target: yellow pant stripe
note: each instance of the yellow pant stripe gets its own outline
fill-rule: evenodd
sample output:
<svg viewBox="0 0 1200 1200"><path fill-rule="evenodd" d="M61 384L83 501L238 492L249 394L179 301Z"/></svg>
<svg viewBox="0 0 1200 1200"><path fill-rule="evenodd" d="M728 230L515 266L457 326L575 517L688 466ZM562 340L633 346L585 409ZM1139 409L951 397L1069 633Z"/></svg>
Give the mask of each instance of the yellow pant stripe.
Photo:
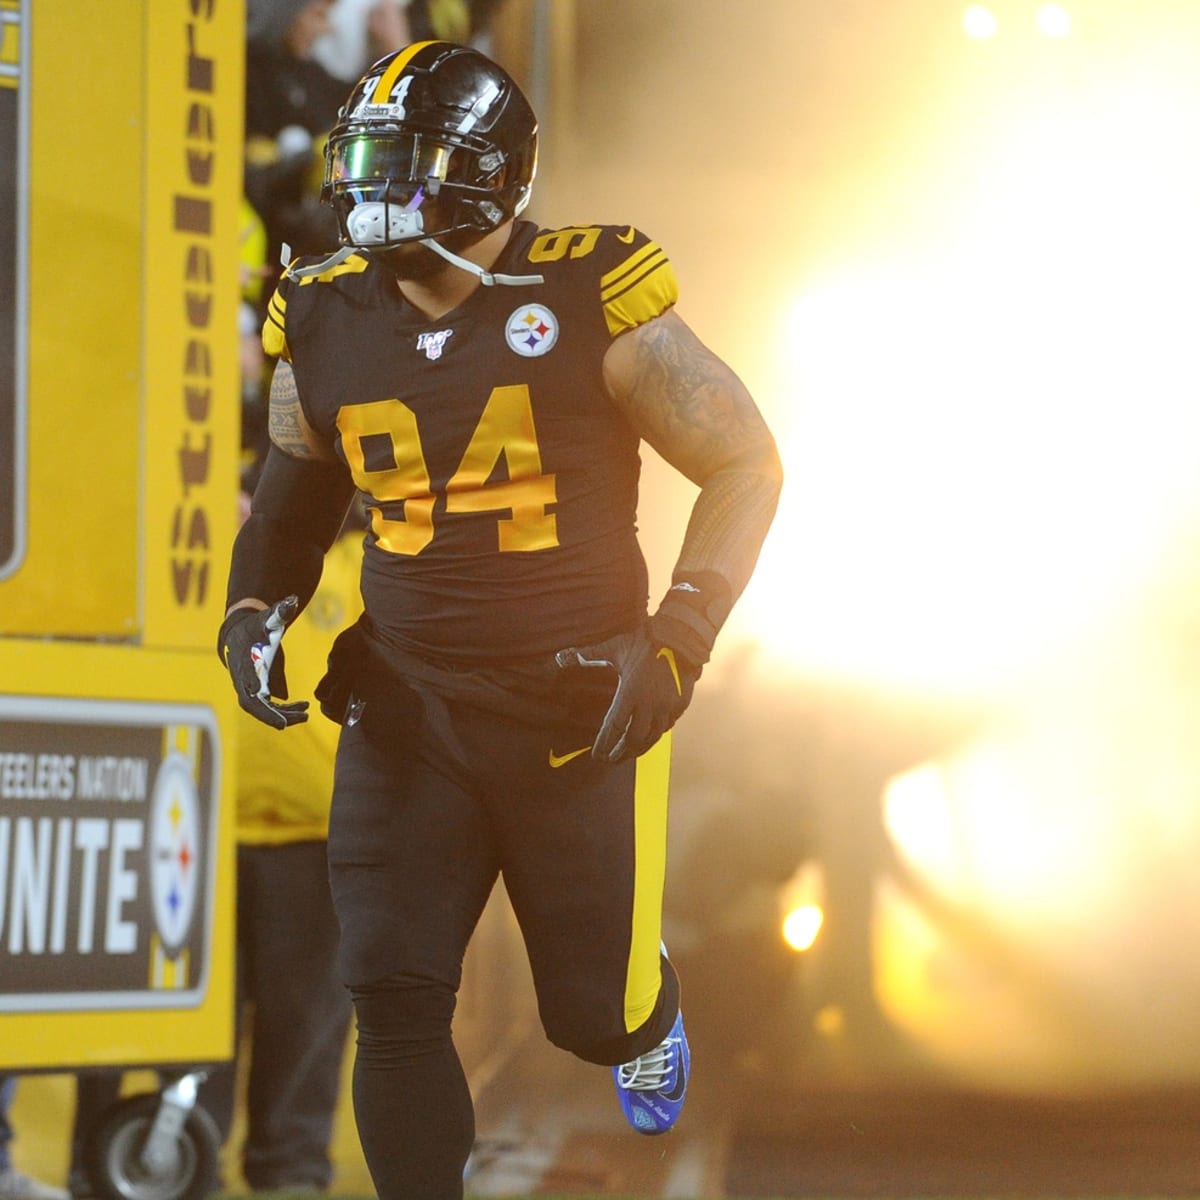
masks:
<svg viewBox="0 0 1200 1200"><path fill-rule="evenodd" d="M652 1013L657 1000L661 982L660 963L662 901L665 881L667 819L671 736L670 731L637 760L635 791L635 877L631 943L624 999L625 1028L629 1033L643 1025Z"/></svg>

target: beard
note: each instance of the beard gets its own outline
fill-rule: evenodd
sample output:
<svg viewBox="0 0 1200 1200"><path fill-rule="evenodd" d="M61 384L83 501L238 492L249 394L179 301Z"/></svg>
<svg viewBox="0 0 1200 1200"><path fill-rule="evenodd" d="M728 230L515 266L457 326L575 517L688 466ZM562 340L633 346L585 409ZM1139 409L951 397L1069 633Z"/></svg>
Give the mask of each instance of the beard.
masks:
<svg viewBox="0 0 1200 1200"><path fill-rule="evenodd" d="M446 271L455 270L454 266L428 247L414 241L371 252L373 257L391 270L400 282L428 283ZM471 230L459 230L438 239L439 243L452 252L459 255L484 237L484 233Z"/></svg>
<svg viewBox="0 0 1200 1200"><path fill-rule="evenodd" d="M449 268L449 264L429 248L416 242L379 250L371 250L371 257L387 267L399 281L421 283L427 283Z"/></svg>

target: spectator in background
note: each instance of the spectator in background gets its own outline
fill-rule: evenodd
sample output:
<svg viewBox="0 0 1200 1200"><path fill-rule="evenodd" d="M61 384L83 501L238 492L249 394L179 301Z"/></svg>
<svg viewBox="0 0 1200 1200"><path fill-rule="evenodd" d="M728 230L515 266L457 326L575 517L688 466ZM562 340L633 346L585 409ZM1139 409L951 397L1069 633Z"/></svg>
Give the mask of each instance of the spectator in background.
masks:
<svg viewBox="0 0 1200 1200"><path fill-rule="evenodd" d="M18 1078L12 1074L0 1074L0 1200L70 1200L70 1193L63 1189L42 1182L15 1168L11 1162L10 1147L15 1136L10 1115Z"/></svg>
<svg viewBox="0 0 1200 1200"><path fill-rule="evenodd" d="M335 0L329 12L329 30L314 42L313 54L326 70L349 85L357 81L371 63L411 42L433 39L476 44L486 42L491 21L504 0Z"/></svg>
<svg viewBox="0 0 1200 1200"><path fill-rule="evenodd" d="M409 20L415 40L434 39L461 42L486 50L492 19L505 0L412 0L409 9Z"/></svg>
<svg viewBox="0 0 1200 1200"><path fill-rule="evenodd" d="M116 1068L82 1072L76 1076L76 1102L73 1120L69 1179L68 1183L70 1195L78 1200L95 1195L88 1169L87 1156L89 1139L106 1115L108 1108L119 1100L122 1094L123 1069Z"/></svg>
<svg viewBox="0 0 1200 1200"><path fill-rule="evenodd" d="M345 82L333 76L312 56L316 40L329 30L329 13L334 0L249 0L247 7L246 116L246 137L276 137L280 131L295 125L313 135L323 132L345 98Z"/></svg>
<svg viewBox="0 0 1200 1200"><path fill-rule="evenodd" d="M265 225L267 280L273 285L283 244L289 245L293 253L319 252L337 244L337 227L328 210L318 202L323 162L323 136L336 117L346 93L346 82L328 73L312 55L316 40L329 29L329 14L333 0L248 0L245 125L245 196Z"/></svg>
<svg viewBox="0 0 1200 1200"><path fill-rule="evenodd" d="M342 81L347 91L372 62L415 39L409 20L410 0L335 0L328 14L329 29L314 42L313 55L328 72Z"/></svg>

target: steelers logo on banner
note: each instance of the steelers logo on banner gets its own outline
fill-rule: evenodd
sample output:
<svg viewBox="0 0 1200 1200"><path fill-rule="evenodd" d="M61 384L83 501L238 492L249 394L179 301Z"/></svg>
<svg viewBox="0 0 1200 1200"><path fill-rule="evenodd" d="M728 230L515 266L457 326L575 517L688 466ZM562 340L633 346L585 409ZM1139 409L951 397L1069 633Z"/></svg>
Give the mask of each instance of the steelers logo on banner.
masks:
<svg viewBox="0 0 1200 1200"><path fill-rule="evenodd" d="M200 874L199 852L200 846L198 794L190 763L181 753L171 753L164 758L158 769L153 792L150 839L150 865L152 904L156 927L167 956L174 957L186 942L195 910Z"/></svg>
<svg viewBox="0 0 1200 1200"><path fill-rule="evenodd" d="M508 320L506 331L506 339L510 348L519 355L526 357L536 357L547 353L555 344L559 330L558 320L548 308L539 304L527 304L515 310Z"/></svg>

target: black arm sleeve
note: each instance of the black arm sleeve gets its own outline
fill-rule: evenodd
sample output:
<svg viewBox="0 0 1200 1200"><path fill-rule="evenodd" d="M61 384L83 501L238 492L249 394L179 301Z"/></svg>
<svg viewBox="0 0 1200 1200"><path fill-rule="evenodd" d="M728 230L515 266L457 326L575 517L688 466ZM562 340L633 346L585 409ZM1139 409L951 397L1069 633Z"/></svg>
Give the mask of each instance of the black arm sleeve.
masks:
<svg viewBox="0 0 1200 1200"><path fill-rule="evenodd" d="M320 580L324 556L336 538L356 489L344 464L296 459L271 445L252 501L251 514L235 538L227 591L227 607L245 598L256 598L269 605L294 593L299 599L301 609L308 603Z"/></svg>

